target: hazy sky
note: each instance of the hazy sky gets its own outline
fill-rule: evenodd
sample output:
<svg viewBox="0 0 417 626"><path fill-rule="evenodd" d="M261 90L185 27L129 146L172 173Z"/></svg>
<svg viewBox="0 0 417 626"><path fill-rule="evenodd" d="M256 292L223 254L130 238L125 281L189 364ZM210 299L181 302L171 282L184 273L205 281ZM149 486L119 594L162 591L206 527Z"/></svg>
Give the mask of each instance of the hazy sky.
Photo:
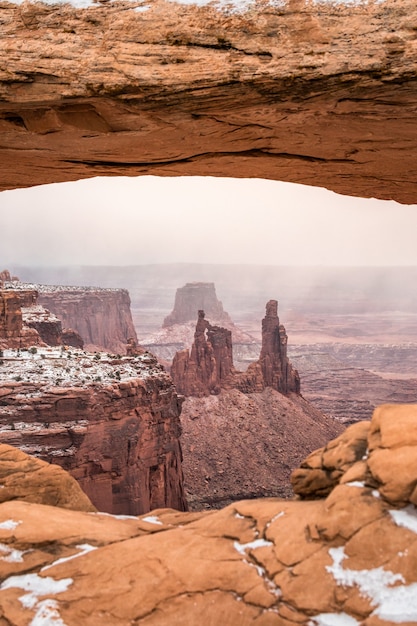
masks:
<svg viewBox="0 0 417 626"><path fill-rule="evenodd" d="M135 178L98 178L71 183L56 184L0 193L0 225L1 241L0 270L11 265L113 264L120 265L179 262L234 263L285 265L417 265L417 205L405 206L390 202L345 197L323 189L257 179L234 179L201 177L162 178L147 176Z"/></svg>

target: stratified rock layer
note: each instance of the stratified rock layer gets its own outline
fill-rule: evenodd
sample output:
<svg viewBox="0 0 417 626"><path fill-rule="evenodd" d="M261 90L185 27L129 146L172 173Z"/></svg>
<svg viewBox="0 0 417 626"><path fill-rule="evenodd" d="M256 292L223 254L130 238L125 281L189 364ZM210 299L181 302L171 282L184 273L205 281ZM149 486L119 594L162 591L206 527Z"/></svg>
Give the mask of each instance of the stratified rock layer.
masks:
<svg viewBox="0 0 417 626"><path fill-rule="evenodd" d="M98 353L94 355L49 348L39 348L35 351L20 351L4 350L0 371L0 440L68 469L97 508L111 513L138 514L157 507L168 506L182 510L186 508L182 475L179 419L181 404L170 378L150 355L114 359Z"/></svg>
<svg viewBox="0 0 417 626"><path fill-rule="evenodd" d="M406 493L412 494L417 475L414 465L409 471L405 459L416 458L417 406L382 407L372 420L368 442L370 454L379 467L369 468L380 489L355 479L336 486L327 498L310 501L284 501L274 498L238 502L220 511L195 514L158 510L145 517L117 520L111 517L13 501L0 504L1 575L0 595L1 617L5 623L22 624L39 622L42 617L71 626L131 626L192 626L196 624L234 626L318 626L342 624L352 626L414 625L417 621L417 512ZM391 463L396 467L396 475L392 476ZM388 480L379 480L384 472Z"/></svg>
<svg viewBox="0 0 417 626"><path fill-rule="evenodd" d="M30 285L14 282L5 284L11 290L22 293L31 289L37 293L37 302L55 315L61 321L64 328L71 329L77 332L87 346L93 349L105 349L118 353L125 354L130 340L137 344L137 339L130 308L130 299L128 291L124 289L108 289L89 287L74 287L39 285ZM33 324L41 333L43 320L41 318ZM50 345L60 345L62 338L59 342L46 341L47 335L45 341ZM79 344L80 340L74 337L72 341ZM33 308L28 313L33 312Z"/></svg>
<svg viewBox="0 0 417 626"><path fill-rule="evenodd" d="M0 57L8 60L0 70L0 189L4 189L104 175L212 175L267 178L323 186L345 194L395 199L407 203L416 203L417 144L414 125L417 100L415 59L417 14L416 0L383 0L379 2L312 2L308 0L286 0L272 4L259 2L247 11L220 10L215 6L194 6L151 0L144 7L138 2L99 3L83 10L68 4L25 3L17 5L3 2L0 8Z"/></svg>

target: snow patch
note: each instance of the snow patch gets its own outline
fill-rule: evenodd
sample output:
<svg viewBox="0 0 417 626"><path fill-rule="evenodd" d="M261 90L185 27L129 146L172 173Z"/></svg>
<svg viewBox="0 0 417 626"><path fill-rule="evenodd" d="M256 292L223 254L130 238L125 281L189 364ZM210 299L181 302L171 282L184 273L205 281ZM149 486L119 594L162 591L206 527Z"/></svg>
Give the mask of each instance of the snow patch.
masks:
<svg viewBox="0 0 417 626"><path fill-rule="evenodd" d="M397 526L403 527L417 534L417 512L415 506L409 505L401 510L390 510L389 512L393 520Z"/></svg>
<svg viewBox="0 0 417 626"><path fill-rule="evenodd" d="M153 524L161 525L163 524L159 519L157 516L149 516L141 518L143 522L144 521Z"/></svg>
<svg viewBox="0 0 417 626"><path fill-rule="evenodd" d="M81 551L67 557L63 557L46 566L44 566L40 571L44 571L54 566L72 560L97 549L96 547L89 544L80 544L75 547Z"/></svg>
<svg viewBox="0 0 417 626"><path fill-rule="evenodd" d="M345 613L323 613L316 616L309 622L309 626L359 626L360 622L352 617Z"/></svg>
<svg viewBox="0 0 417 626"><path fill-rule="evenodd" d="M261 547L273 546L274 544L270 541L261 538L245 544L241 544L235 540L234 547L241 555L246 556L246 550L253 550L257 549Z"/></svg>
<svg viewBox="0 0 417 626"><path fill-rule="evenodd" d="M93 512L92 515L106 516L109 517L116 519L123 520L128 520L132 519L133 520L138 521L138 517L137 516L123 515L119 515L111 514L104 512Z"/></svg>
<svg viewBox="0 0 417 626"><path fill-rule="evenodd" d="M18 525L22 523L22 521L15 521L11 519L0 523L0 530L14 530Z"/></svg>
<svg viewBox="0 0 417 626"><path fill-rule="evenodd" d="M18 588L28 592L18 599L24 608L35 610L35 614L29 626L66 626L59 614L57 601L51 599L39 600L40 596L54 595L66 591L73 582L71 578L58 580L48 577L41 577L37 574L27 574L19 576L12 576L5 580L0 586L0 590L14 588Z"/></svg>
<svg viewBox="0 0 417 626"><path fill-rule="evenodd" d="M365 487L365 483L362 481L352 481L344 484L347 486L360 488L364 488Z"/></svg>
<svg viewBox="0 0 417 626"><path fill-rule="evenodd" d="M391 623L403 623L417 620L417 582L406 586L402 574L390 572L381 567L368 570L349 570L343 568L342 563L346 556L343 547L328 549L333 561L332 566L326 566L326 570L332 574L337 583L347 587L357 586L361 594L369 599L375 608L371 615Z"/></svg>
<svg viewBox="0 0 417 626"><path fill-rule="evenodd" d="M23 555L30 551L26 550L27 551L19 551L21 550L14 549L9 546L5 544L0 543L0 553L4 553L4 556L0 556L0 560L10 563L19 563L24 561Z"/></svg>

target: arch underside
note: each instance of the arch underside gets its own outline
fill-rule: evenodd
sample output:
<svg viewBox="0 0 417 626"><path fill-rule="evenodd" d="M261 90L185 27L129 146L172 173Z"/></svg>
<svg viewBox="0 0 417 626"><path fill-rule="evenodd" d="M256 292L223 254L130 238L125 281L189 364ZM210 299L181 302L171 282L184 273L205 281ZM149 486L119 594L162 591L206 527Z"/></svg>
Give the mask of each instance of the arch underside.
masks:
<svg viewBox="0 0 417 626"><path fill-rule="evenodd" d="M123 3L78 10L70 6L20 5L3 4L0 8L1 46L9 61L0 73L0 190L107 175L199 175L265 178L327 187L339 193L417 203L417 76L415 58L417 47L417 10L409 0L388 0L361 8L349 6L318 11L317 6L300 1L289 2L285 9L258 13L243 24L243 16L223 16L209 8L181 7L156 0L148 12L135 13Z"/></svg>

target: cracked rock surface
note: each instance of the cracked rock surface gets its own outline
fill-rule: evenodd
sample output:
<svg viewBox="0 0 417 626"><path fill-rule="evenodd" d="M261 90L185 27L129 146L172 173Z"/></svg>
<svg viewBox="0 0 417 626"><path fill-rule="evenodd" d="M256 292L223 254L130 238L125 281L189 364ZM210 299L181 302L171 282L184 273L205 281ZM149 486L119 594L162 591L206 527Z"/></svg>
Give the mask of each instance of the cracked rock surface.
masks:
<svg viewBox="0 0 417 626"><path fill-rule="evenodd" d="M416 202L417 145L415 132L416 90L417 7L414 0L389 0L362 2L312 2L308 0L287 0L273 4L259 0L254 7L239 13L215 5L197 6L150 0L143 9L138 3L121 0L78 9L70 4L57 5L0 2L0 126L0 190L102 175L207 175L266 178L324 186L340 193L391 199L406 203Z"/></svg>
<svg viewBox="0 0 417 626"><path fill-rule="evenodd" d="M392 478L383 478L383 460L376 476L371 467L373 480L347 480L347 473L356 465L351 450L367 441L364 463L387 451L392 455L389 462L401 465L405 448L416 449L417 411L415 405L387 406L376 410L367 435L364 428L328 447L333 466L346 470L344 484L338 484L325 499L284 501L274 498L237 502L222 510L199 513L179 513L169 509L160 509L140 517L118 516L65 510L17 501L3 502L0 507L0 623L26 626L46 616L51 623L121 626L136 624L157 626L234 625L278 626L342 624L368 626L399 623L411 625L417 623L417 516L412 494L417 480L417 472L409 472L404 462L402 479L398 470L394 483L401 483L401 490L386 489Z"/></svg>

